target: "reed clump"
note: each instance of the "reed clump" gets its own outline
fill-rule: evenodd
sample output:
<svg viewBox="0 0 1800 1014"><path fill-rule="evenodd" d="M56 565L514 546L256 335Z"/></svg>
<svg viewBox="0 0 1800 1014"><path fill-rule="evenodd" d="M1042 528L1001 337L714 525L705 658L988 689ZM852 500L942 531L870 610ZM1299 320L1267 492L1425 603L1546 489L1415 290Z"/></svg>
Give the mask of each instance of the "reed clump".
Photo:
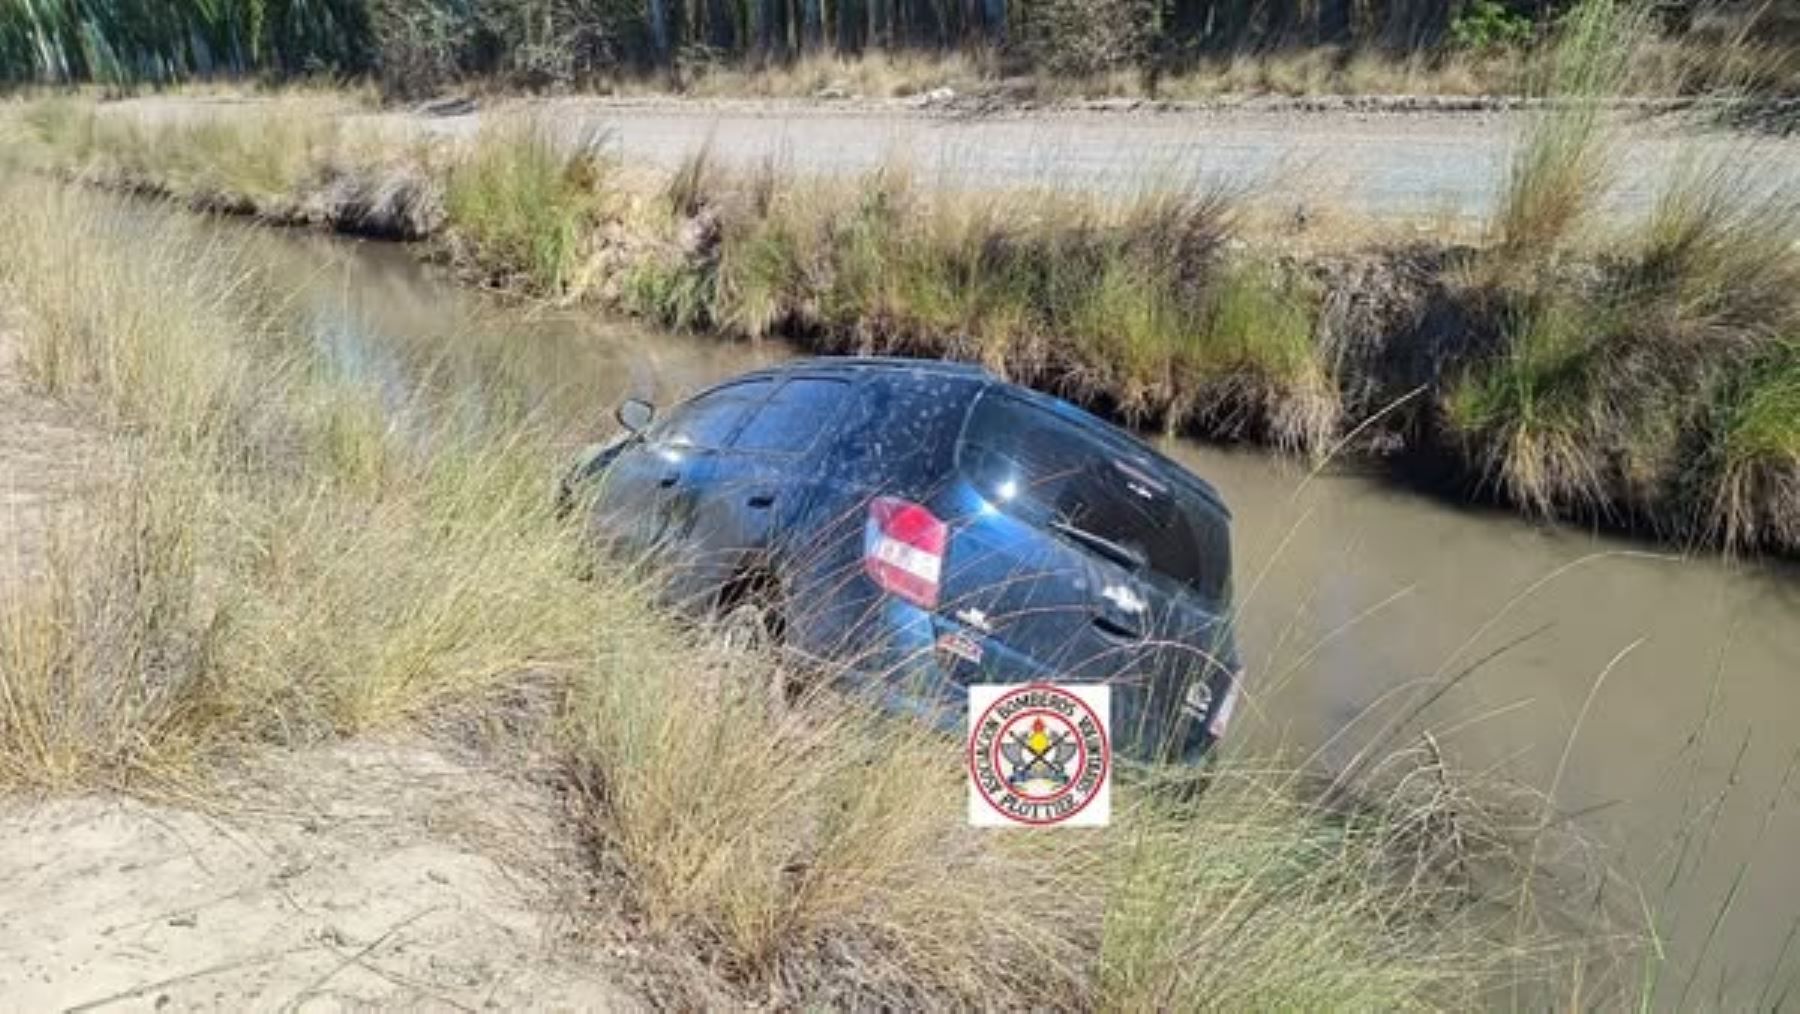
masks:
<svg viewBox="0 0 1800 1014"><path fill-rule="evenodd" d="M1046 190L974 195L924 187L898 166L850 181L798 178L769 167L729 182L691 167L677 174L683 197L662 229L679 231L699 217L709 224L697 243L667 243L665 255L635 267L632 306L677 326L708 326L751 337L798 334L825 348L978 360L1003 375L1086 401L1104 401L1129 422L1263 439L1307 453L1319 450L1339 424L1335 388L1312 339L1320 292L1280 263L1230 255L1243 195L1225 184L1161 188L1118 200ZM693 193L703 178L714 183L703 195Z"/></svg>

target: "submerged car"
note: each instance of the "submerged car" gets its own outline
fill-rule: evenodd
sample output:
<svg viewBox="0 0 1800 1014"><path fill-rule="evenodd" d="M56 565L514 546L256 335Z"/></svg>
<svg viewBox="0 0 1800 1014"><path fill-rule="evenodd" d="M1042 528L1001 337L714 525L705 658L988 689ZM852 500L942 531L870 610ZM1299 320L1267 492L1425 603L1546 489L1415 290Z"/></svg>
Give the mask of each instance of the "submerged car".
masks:
<svg viewBox="0 0 1800 1014"><path fill-rule="evenodd" d="M1242 681L1231 629L1230 515L1213 487L1128 434L1062 401L1006 383L977 367L931 361L849 358L799 361L736 377L662 413L644 401L627 401L617 412L625 436L586 452L561 484L566 503L589 509L592 529L614 553L649 557L665 572L670 599L739 640L775 642L849 687L867 690L883 705L960 729L968 684L1104 681L1113 686L1113 737L1121 755L1141 761L1196 762L1226 730Z"/></svg>

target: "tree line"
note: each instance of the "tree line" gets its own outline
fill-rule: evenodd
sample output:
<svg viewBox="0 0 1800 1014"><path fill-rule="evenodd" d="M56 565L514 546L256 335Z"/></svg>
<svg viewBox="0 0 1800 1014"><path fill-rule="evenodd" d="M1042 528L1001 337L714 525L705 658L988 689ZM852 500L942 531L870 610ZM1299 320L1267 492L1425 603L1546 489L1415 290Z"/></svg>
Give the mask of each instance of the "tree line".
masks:
<svg viewBox="0 0 1800 1014"><path fill-rule="evenodd" d="M374 75L397 87L422 89L464 76L503 76L526 86L565 83L620 73L670 71L700 62L782 63L811 52L856 56L871 51L943 52L976 49L1051 71L1081 73L1135 66L1169 69L1208 55L1325 44L1419 51L1444 46L1461 18L1496 18L1523 36L1554 18L1557 0L0 0L0 80L50 82L157 83L221 76Z"/></svg>

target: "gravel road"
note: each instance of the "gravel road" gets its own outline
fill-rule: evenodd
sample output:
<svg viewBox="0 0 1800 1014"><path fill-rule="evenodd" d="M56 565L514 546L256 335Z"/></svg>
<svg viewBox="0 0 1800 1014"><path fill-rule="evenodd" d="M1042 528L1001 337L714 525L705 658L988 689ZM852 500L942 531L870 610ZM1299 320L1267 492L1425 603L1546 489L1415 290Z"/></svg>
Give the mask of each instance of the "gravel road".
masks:
<svg viewBox="0 0 1800 1014"><path fill-rule="evenodd" d="M1215 176L1253 184L1281 210L1288 204L1391 219L1483 216L1495 204L1515 141L1534 112L1503 108L1453 108L1406 98L1321 101L1250 100L1198 107L979 109L894 102L567 98L483 102L448 102L415 110L357 115L385 131L463 136L476 132L484 117L534 109L550 117L573 138L604 131L613 150L628 162L670 167L706 144L723 163L748 164L773 156L804 172L853 173L898 160L936 184L981 187L1036 185L1122 191L1172 179ZM1755 166L1770 187L1800 187L1800 134L1783 138L1704 126L1699 115L1632 107L1614 114L1616 179L1606 203L1613 216L1640 213L1651 205L1661 182L1684 160L1721 156ZM261 99L162 98L119 103L152 118L264 113Z"/></svg>
<svg viewBox="0 0 1800 1014"><path fill-rule="evenodd" d="M1170 111L1099 110L973 113L889 104L632 101L560 98L541 105L568 129L605 128L625 159L669 166L706 143L726 161L751 162L773 154L804 170L851 173L899 158L930 179L962 186L1042 185L1127 190L1173 173L1254 180L1276 198L1389 217L1483 214L1496 199L1514 139L1530 114L1523 112L1370 112L1351 109L1309 111L1287 104ZM1712 152L1766 164L1770 183L1800 187L1800 138L1776 139L1685 125L1674 115L1621 114L1618 179L1608 204L1621 215L1648 207L1660 182L1681 159ZM440 131L465 132L479 124L480 111L448 116L402 114Z"/></svg>

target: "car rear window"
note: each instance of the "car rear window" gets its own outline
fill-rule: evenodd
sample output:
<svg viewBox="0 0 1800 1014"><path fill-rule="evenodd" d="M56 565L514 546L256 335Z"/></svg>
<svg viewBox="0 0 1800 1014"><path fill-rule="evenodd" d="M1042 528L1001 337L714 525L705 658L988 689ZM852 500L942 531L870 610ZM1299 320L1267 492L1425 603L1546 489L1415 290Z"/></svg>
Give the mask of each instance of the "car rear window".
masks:
<svg viewBox="0 0 1800 1014"><path fill-rule="evenodd" d="M1216 603L1229 597L1229 537L1225 519L1197 491L1167 473L1170 466L1129 445L1059 418L1053 413L1005 395L989 394L980 400L971 414L958 456L960 470L988 500L1014 516L1053 531L1091 553L1195 591Z"/></svg>

